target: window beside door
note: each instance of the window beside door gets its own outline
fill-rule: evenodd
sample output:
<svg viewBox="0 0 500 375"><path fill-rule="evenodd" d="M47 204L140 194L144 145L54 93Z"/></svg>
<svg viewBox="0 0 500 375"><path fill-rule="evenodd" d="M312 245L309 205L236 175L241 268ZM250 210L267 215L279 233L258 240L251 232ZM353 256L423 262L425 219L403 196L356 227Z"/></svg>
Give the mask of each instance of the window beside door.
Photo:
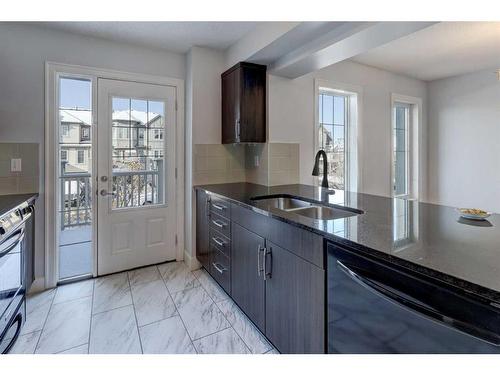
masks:
<svg viewBox="0 0 500 375"><path fill-rule="evenodd" d="M419 154L419 137L418 137L420 101L418 98L402 97L393 95L392 106L391 149L391 155L392 159L391 166L391 180L392 196L402 198L418 198L418 176Z"/></svg>
<svg viewBox="0 0 500 375"><path fill-rule="evenodd" d="M59 76L57 82L59 95L57 99L59 144L58 195L57 199L59 212L59 217L57 221L59 228L59 279L64 280L69 278L92 274L92 145L91 140L92 118L92 80L87 78L68 76Z"/></svg>

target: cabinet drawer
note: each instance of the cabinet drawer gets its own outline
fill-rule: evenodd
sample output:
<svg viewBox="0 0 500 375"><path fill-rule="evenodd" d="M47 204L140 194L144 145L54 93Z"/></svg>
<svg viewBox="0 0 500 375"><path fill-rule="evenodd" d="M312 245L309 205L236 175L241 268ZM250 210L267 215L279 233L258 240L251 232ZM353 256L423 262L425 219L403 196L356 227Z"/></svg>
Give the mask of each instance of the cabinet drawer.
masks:
<svg viewBox="0 0 500 375"><path fill-rule="evenodd" d="M221 252L215 248L211 248L213 249L212 255L212 259L210 268L211 274L214 278L229 295L230 293L230 279L231 281L230 272L230 263L229 259Z"/></svg>
<svg viewBox="0 0 500 375"><path fill-rule="evenodd" d="M212 212L210 216L210 227L218 231L225 236L229 238L230 238L231 234L230 221L226 218L222 216L215 214Z"/></svg>
<svg viewBox="0 0 500 375"><path fill-rule="evenodd" d="M231 204L232 217L232 221L253 232L265 238L267 237L269 229L269 218L261 214L254 212L250 209L242 207L236 204Z"/></svg>
<svg viewBox="0 0 500 375"><path fill-rule="evenodd" d="M231 215L230 203L220 198L213 196L211 196L210 205L210 211L214 213L222 216L226 218L230 219Z"/></svg>
<svg viewBox="0 0 500 375"><path fill-rule="evenodd" d="M210 227L210 245L216 248L223 253L228 257L230 257L231 244L231 240L225 236L220 232L212 227L211 229Z"/></svg>

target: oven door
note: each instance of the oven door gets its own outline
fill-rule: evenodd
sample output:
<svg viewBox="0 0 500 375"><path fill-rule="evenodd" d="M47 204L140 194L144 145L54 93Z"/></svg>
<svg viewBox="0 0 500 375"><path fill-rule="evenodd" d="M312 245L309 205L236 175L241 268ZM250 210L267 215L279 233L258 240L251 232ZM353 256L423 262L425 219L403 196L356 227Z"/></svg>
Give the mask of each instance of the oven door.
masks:
<svg viewBox="0 0 500 375"><path fill-rule="evenodd" d="M25 239L25 227L22 223L10 236L0 243L0 338L4 336L5 332L8 328L25 294L24 285L25 285L24 276L24 263L23 250Z"/></svg>

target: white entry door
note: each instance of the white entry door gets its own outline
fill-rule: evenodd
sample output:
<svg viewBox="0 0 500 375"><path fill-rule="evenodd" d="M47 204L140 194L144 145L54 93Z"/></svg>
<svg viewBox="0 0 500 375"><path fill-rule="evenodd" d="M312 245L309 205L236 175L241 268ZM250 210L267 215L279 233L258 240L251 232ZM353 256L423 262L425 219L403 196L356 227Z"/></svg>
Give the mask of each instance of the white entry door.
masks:
<svg viewBox="0 0 500 375"><path fill-rule="evenodd" d="M101 275L175 259L176 255L175 152L176 127L175 120L175 87L107 79L98 79L98 120L97 205L98 209L97 236L97 272Z"/></svg>

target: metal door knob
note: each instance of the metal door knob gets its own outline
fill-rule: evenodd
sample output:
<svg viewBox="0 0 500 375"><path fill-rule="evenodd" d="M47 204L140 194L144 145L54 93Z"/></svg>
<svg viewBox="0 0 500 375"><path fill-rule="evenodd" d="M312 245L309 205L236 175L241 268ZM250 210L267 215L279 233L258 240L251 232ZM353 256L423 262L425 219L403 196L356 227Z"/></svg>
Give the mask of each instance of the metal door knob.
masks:
<svg viewBox="0 0 500 375"><path fill-rule="evenodd" d="M108 192L106 189L102 189L101 191L100 189L100 195L103 196L111 196L116 195L112 192Z"/></svg>

